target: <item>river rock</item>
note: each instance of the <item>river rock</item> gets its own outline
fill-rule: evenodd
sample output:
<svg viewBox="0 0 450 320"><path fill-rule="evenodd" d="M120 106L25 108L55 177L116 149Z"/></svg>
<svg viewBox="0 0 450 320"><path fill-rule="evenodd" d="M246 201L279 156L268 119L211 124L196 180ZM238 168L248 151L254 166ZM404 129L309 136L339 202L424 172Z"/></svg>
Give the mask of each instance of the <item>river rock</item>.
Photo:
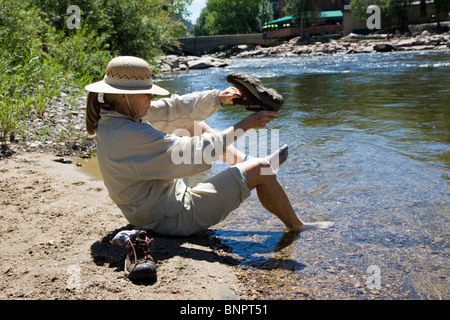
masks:
<svg viewBox="0 0 450 320"><path fill-rule="evenodd" d="M396 47L400 48L407 47L411 47L416 40L414 39L401 39L403 40L399 40L396 44Z"/></svg>
<svg viewBox="0 0 450 320"><path fill-rule="evenodd" d="M368 45L363 47L362 47L360 51L360 53L372 53L374 50L374 45Z"/></svg>
<svg viewBox="0 0 450 320"><path fill-rule="evenodd" d="M162 72L171 72L172 70L172 69L169 64L163 63L159 65L159 70Z"/></svg>
<svg viewBox="0 0 450 320"><path fill-rule="evenodd" d="M419 45L417 46L412 46L411 48L416 51L427 50L432 50L436 47L435 46L427 45Z"/></svg>
<svg viewBox="0 0 450 320"><path fill-rule="evenodd" d="M187 65L189 69L204 69L214 67L224 67L229 65L230 64L222 60L210 58L202 58L197 60L192 61L188 61Z"/></svg>
<svg viewBox="0 0 450 320"><path fill-rule="evenodd" d="M180 60L178 59L174 59L169 61L168 61L164 64L166 65L170 68L172 69L176 69L179 68L180 64Z"/></svg>
<svg viewBox="0 0 450 320"><path fill-rule="evenodd" d="M200 60L189 61L188 64L187 63L189 69L204 69L212 67L212 66L209 59L198 59Z"/></svg>
<svg viewBox="0 0 450 320"><path fill-rule="evenodd" d="M188 66L185 64L180 64L179 66L179 70L182 71L187 71L188 70Z"/></svg>
<svg viewBox="0 0 450 320"><path fill-rule="evenodd" d="M437 46L441 45L442 42L444 42L444 39L439 37L431 37L429 40L429 44L432 45Z"/></svg>
<svg viewBox="0 0 450 320"><path fill-rule="evenodd" d="M219 59L209 56L204 56L200 57L194 56L181 56L170 55L163 57L159 60L158 67L159 71L165 73L175 71L186 71L190 69L204 69L214 67L225 67L229 65L229 63L227 60Z"/></svg>
<svg viewBox="0 0 450 320"><path fill-rule="evenodd" d="M411 46L418 46L429 45L430 43L429 39L425 38L417 38L419 39L415 39L411 44Z"/></svg>
<svg viewBox="0 0 450 320"><path fill-rule="evenodd" d="M396 51L396 47L394 45L387 43L378 43L373 46L373 49L378 52L385 52Z"/></svg>
<svg viewBox="0 0 450 320"><path fill-rule="evenodd" d="M304 45L302 46L300 46L294 49L293 48L293 53L298 54L307 54L311 52L311 50L308 46Z"/></svg>

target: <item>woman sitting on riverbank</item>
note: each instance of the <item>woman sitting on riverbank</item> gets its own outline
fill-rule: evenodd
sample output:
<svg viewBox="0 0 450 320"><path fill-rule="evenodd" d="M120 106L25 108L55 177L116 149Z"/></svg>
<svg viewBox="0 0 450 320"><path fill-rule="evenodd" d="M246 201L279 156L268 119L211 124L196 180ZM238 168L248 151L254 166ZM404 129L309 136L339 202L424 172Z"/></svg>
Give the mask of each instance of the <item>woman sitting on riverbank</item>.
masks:
<svg viewBox="0 0 450 320"><path fill-rule="evenodd" d="M86 112L87 131L91 134L96 134L99 164L104 181L110 196L133 226L165 235L191 235L220 222L250 195L250 190L256 188L260 200L264 207L278 217L285 225L288 231L298 231L306 229L329 228L331 222L303 223L294 211L286 194L271 166L270 158L252 158L247 160L245 155L232 146L233 142L248 130L262 128L276 117L277 112L261 111L250 115L233 126L221 132L214 131L201 121L215 113L225 104L231 104L233 99L241 97L239 91L233 87L222 91L213 90L179 96L174 96L151 103L155 95L167 95L168 91L152 83L150 68L146 62L136 57L118 57L109 62L104 80L86 86L89 93ZM226 170L192 187L186 185L183 179L207 171L214 160L222 160L232 165ZM174 161L180 154L188 156L192 161ZM185 129L181 135L169 134L174 128ZM270 174L261 174L265 171L269 170Z"/></svg>

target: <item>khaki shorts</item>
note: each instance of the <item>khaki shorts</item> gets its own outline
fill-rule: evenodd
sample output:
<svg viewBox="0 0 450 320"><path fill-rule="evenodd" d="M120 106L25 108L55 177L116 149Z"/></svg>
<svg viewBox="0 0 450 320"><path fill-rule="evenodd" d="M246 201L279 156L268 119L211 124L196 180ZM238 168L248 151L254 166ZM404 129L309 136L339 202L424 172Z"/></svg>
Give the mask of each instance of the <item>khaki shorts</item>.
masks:
<svg viewBox="0 0 450 320"><path fill-rule="evenodd" d="M191 188L187 188L184 199L184 210L174 217L164 217L162 220L152 231L159 234L168 235L177 235L186 236L191 235L208 228L222 221L247 198L251 195L248 187L246 174L243 168L238 164L223 171Z"/></svg>

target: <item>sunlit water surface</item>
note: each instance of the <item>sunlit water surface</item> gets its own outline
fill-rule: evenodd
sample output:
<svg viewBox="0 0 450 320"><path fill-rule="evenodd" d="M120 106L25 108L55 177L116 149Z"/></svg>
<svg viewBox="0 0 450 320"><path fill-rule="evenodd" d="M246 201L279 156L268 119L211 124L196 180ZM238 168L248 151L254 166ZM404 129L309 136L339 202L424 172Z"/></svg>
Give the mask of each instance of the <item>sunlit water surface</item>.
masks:
<svg viewBox="0 0 450 320"><path fill-rule="evenodd" d="M178 94L213 88L223 89L229 86L224 77L230 71L243 71L260 78L265 86L275 88L286 100L278 118L269 125L267 140L278 133L279 144L289 144L289 158L279 171L278 175L301 218L306 221L334 220L334 229L325 231L308 231L291 238L283 233L283 225L260 205L255 192L225 221L214 228L217 235L244 266L266 272L268 279L277 285L282 297L295 297L295 287L311 298L378 298L449 299L449 251L450 189L450 52L425 52L309 57L245 59L233 60L231 67L194 71L159 78L159 84ZM242 107L228 105L207 121L209 125L219 130L233 124L248 114ZM223 170L227 165L215 164L210 175Z"/></svg>
<svg viewBox="0 0 450 320"><path fill-rule="evenodd" d="M269 130L257 136L256 144L276 138L280 144L289 144L289 158L277 174L300 217L306 221L333 220L334 228L326 231L307 231L295 236L284 234L282 223L260 205L255 192L222 223L214 227L217 236L243 266L250 270L260 270L266 283L260 283L261 291L276 290L272 295L266 292L266 297L287 298L309 298L448 299L450 287L449 249L450 191L450 51L428 52L277 58L245 59L232 60L231 67L202 70L166 75L158 79L158 84L177 94L214 88L223 89L231 85L224 80L228 72L243 71L261 79L265 86L274 88L285 97L285 103L276 120L269 124ZM206 122L212 127L221 131L249 114L241 106L226 106ZM208 175L212 175L226 168L226 164L216 163ZM247 139L246 151L250 152L251 144Z"/></svg>

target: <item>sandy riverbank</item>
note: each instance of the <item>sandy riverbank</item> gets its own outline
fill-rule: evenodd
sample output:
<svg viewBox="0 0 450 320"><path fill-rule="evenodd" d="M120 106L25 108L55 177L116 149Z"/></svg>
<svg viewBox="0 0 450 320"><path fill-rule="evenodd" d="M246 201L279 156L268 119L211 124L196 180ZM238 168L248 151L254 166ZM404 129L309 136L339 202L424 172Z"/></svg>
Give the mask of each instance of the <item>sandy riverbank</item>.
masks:
<svg viewBox="0 0 450 320"><path fill-rule="evenodd" d="M44 153L22 153L0 161L0 215L2 222L0 229L0 299L149 299L188 299L192 300L239 299L242 287L239 283L233 265L228 263L226 254L215 246L214 240L208 232L189 238L155 237L158 278L154 283L136 284L124 277L123 268L125 249L108 242L118 230L128 227L127 222L110 199L102 182L93 179L79 170L74 163L68 164L53 161L55 156Z"/></svg>

